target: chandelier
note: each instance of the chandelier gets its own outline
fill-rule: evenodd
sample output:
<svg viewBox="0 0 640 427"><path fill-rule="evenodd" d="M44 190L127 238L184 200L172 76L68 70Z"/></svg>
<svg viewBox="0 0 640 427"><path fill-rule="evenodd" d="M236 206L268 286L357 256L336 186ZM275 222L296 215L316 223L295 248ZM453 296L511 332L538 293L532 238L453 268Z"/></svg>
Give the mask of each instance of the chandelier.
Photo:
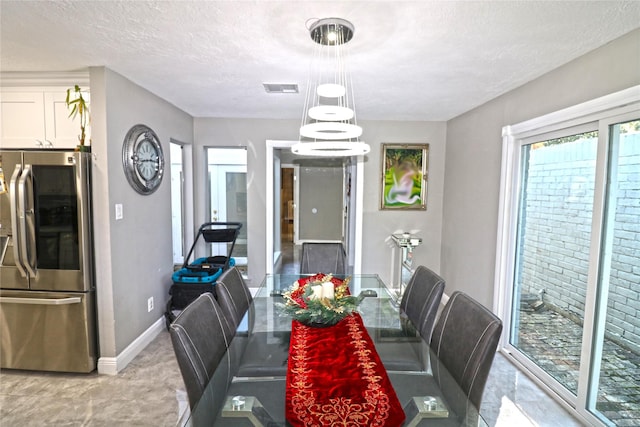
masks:
<svg viewBox="0 0 640 427"><path fill-rule="evenodd" d="M357 125L352 83L348 69L346 44L353 38L354 27L349 21L338 18L326 18L315 21L309 28L311 38L316 44L308 80L301 125L299 142L291 148L293 153L301 155L330 157L362 155L370 152L370 147L359 139L363 129Z"/></svg>

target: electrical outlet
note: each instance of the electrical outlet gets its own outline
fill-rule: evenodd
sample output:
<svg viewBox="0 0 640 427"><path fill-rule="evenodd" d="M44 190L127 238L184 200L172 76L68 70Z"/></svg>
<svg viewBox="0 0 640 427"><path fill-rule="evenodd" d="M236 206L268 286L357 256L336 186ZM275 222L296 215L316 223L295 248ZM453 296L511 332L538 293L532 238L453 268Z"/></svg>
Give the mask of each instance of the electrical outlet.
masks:
<svg viewBox="0 0 640 427"><path fill-rule="evenodd" d="M147 302L147 306L148 312L151 312L153 310L154 306L154 302L153 297L149 297Z"/></svg>

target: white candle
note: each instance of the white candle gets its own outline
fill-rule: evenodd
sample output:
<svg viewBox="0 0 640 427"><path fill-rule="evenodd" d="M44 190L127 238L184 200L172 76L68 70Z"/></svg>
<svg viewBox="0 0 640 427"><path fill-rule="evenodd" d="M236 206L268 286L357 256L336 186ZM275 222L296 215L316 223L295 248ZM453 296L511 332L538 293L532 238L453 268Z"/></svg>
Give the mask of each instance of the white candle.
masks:
<svg viewBox="0 0 640 427"><path fill-rule="evenodd" d="M334 287L333 283L329 282L324 282L322 285L322 297L333 300L334 298Z"/></svg>
<svg viewBox="0 0 640 427"><path fill-rule="evenodd" d="M323 286L321 285L316 285L312 286L312 288L313 293L311 294L309 298L313 300L320 299L322 298L323 294Z"/></svg>

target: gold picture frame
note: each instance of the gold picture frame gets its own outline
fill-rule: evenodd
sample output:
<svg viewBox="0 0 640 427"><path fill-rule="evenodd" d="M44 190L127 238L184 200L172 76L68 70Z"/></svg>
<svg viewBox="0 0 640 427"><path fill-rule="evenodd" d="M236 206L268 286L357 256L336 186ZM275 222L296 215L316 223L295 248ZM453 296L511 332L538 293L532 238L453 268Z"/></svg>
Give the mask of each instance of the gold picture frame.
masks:
<svg viewBox="0 0 640 427"><path fill-rule="evenodd" d="M427 204L428 162L429 144L389 144L382 144L381 199L380 210L426 210Z"/></svg>

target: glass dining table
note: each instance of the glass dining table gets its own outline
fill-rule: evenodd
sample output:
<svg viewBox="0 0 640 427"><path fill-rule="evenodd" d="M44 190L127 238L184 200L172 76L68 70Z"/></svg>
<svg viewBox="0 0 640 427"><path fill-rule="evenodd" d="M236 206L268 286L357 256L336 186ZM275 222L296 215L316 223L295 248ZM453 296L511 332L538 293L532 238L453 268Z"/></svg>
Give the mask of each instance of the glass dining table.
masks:
<svg viewBox="0 0 640 427"><path fill-rule="evenodd" d="M284 303L283 295L301 275L275 275L266 276L254 296L252 303L227 351L198 402L191 411L187 424L193 426L232 426L374 425L362 417L338 420L320 416L313 421L304 417L291 419L291 406L297 395L292 392L292 376L307 365L300 357L300 341L296 339L296 356L290 358L292 349L292 319L279 312L278 303ZM412 323L401 311L395 290L389 289L377 275L349 275L349 287L351 294L364 296L358 308L359 324L364 326L364 339L373 345L367 350L377 355L370 364L381 363L381 376L386 376L399 405L401 415L388 422L375 425L430 426L487 426L478 411L418 333ZM343 390L332 385L329 390L317 390L319 394L328 393L331 401L335 399L352 404L357 398L331 395ZM346 342L334 341L326 352L351 351ZM346 356L347 361L363 353L362 347L354 347L354 357ZM347 381L353 389L358 383L355 379ZM333 378L330 383L339 382L339 378ZM323 412L327 406L317 405ZM302 406L309 405L307 397ZM327 373L335 370L327 366ZM325 336L331 332L320 332Z"/></svg>

